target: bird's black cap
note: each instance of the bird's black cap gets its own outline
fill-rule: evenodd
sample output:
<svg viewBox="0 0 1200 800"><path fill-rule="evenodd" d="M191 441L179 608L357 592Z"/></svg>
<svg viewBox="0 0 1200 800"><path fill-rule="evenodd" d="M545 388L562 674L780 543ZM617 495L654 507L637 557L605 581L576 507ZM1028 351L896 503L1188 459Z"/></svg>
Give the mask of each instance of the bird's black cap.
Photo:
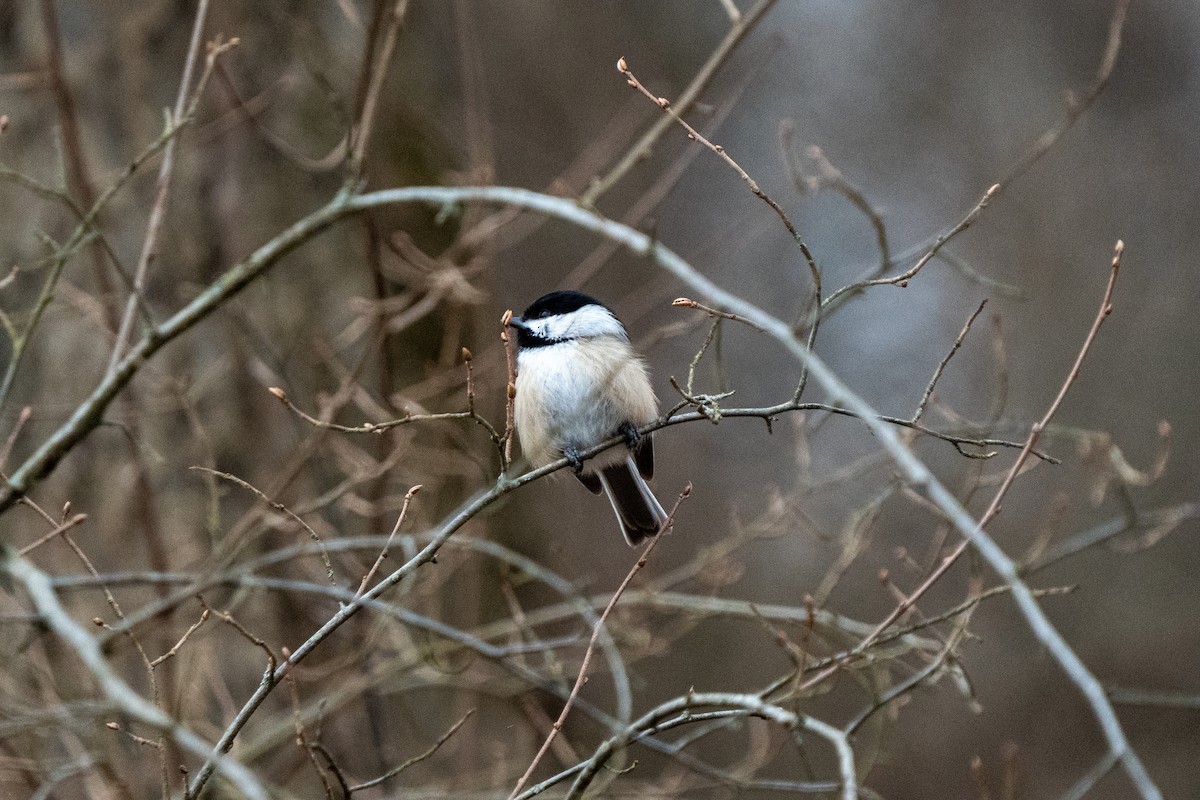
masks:
<svg viewBox="0 0 1200 800"><path fill-rule="evenodd" d="M607 308L602 302L588 295L574 291L565 290L548 293L534 301L525 311L521 317L513 318L511 323L518 331L518 344L523 348L532 348L548 346L556 343L555 340L544 338L533 332L525 323L531 321L571 313L591 304Z"/></svg>
<svg viewBox="0 0 1200 800"><path fill-rule="evenodd" d="M560 314L570 313L588 305L606 306L598 300L588 295L575 291L566 290L552 292L544 295L533 302L525 311L521 318L528 320L543 318Z"/></svg>

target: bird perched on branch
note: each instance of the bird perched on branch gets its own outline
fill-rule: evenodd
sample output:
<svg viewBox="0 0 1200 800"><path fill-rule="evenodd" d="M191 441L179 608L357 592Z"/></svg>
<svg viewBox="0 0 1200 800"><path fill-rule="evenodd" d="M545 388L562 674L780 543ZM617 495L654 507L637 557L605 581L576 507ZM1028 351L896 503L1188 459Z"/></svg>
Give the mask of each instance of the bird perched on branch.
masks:
<svg viewBox="0 0 1200 800"><path fill-rule="evenodd" d="M513 317L509 323L517 330L519 347L514 420L524 454L536 468L566 456L580 481L593 493L606 492L627 542L633 546L660 532L669 517L647 484L654 467L652 436L639 434L637 430L657 417L657 400L649 382L645 364L631 346L624 327L612 311L596 299L575 291L560 291L544 295L529 306L521 317ZM611 448L583 463L579 453L616 435L624 435L627 446Z"/></svg>

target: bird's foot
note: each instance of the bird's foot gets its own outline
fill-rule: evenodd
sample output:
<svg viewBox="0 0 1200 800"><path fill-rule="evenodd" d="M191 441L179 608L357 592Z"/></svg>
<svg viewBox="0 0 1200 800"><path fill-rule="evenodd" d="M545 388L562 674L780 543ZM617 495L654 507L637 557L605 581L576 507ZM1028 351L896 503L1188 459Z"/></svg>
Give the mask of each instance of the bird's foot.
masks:
<svg viewBox="0 0 1200 800"><path fill-rule="evenodd" d="M583 472L583 461L580 457L579 452L576 448L571 447L564 450L563 454L572 468L576 476L581 476Z"/></svg>
<svg viewBox="0 0 1200 800"><path fill-rule="evenodd" d="M627 420L619 427L618 432L625 440L627 446L631 451L637 448L641 439L641 434L636 426Z"/></svg>

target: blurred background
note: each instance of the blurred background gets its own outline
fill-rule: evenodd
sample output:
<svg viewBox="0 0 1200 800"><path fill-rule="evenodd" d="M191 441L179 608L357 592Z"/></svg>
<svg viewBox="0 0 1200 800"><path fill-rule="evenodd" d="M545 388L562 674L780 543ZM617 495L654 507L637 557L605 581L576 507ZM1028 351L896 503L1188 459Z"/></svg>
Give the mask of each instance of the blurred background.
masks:
<svg viewBox="0 0 1200 800"><path fill-rule="evenodd" d="M663 115L616 72L619 56L651 91L676 102L706 64L716 67L686 118L733 157L791 217L821 268L825 294L880 268L879 225L890 275L906 269L1087 98L1105 53L1113 2L928 2L518 2L411 0L403 10L361 164L364 187L503 184L576 199L653 235L715 281L786 320L803 322L812 296L811 275L789 233L728 166L672 125L625 172L612 170ZM317 551L280 556L318 536L330 549L336 585L353 592L379 553L382 538L355 550L337 541L387 536L410 487L420 483L402 533L426 532L499 474L497 447L468 419L418 422L379 434L338 432L307 423L266 391L277 386L304 413L347 426L468 407L462 347L471 349L475 408L503 432L505 372L499 317L556 288L580 288L614 307L647 359L665 409L711 327L704 315L669 304L692 291L646 261L564 223L475 204L453 210L396 205L351 218L314 238L146 364L89 437L29 496L51 515L87 513L73 533L152 658L167 651L202 613L197 594L276 650L296 647L338 609ZM969 316L989 301L941 378L922 422L935 430L1021 442L1058 392L1097 310L1117 238L1127 245L1111 314L1041 448L1063 463L1038 463L1019 478L990 532L1039 588L1075 587L1042 600L1051 619L1112 695L1128 738L1167 797L1189 797L1200 784L1200 657L1197 512L1200 250L1200 13L1192 3L1144 0L1130 7L1112 77L1091 106L904 287L880 285L850 299L821 322L815 351L883 414L908 419ZM633 562L605 502L562 477L520 488L474 521L387 601L496 643L532 645L490 660L411 622L362 614L325 643L257 713L233 753L286 796L313 797L374 778L427 749L470 709L476 712L432 757L355 797L505 797L534 754L576 673L591 624L571 604L610 595ZM854 644L861 630L806 625L806 603L872 625L957 541L901 484L863 426L848 417L809 413L675 425L656 433L656 489L667 507L690 480L695 490L616 613L612 630L631 683L625 694L609 652L582 694L596 708L633 717L688 690L759 691L794 670L798 650L816 660ZM161 153L122 173L163 132L164 110L174 107L197 9L193 2L0 2L0 214L1 305L12 342L31 326L0 407L7 474L59 427L104 375L154 203ZM219 58L176 145L174 172L143 300L158 321L353 179L354 136L396 4L361 0L214 2L203 35L240 41ZM1103 738L1087 707L1002 592L977 605L948 669L871 717L854 740L861 782L882 797L1060 797L1103 755ZM159 792L158 753L103 725L121 715L85 704L101 696L76 658L36 625L20 591L0 599L0 786L5 796L140 797ZM770 780L836 780L828 748L808 741L805 759L762 722L717 730L687 750L717 769L708 774L636 745L603 790L613 797L778 797ZM260 680L266 656L231 625L212 617L155 673L160 704L212 742ZM764 335L727 322L694 370L696 392L736 391L726 407L765 407L792 397L799 365ZM786 702L841 727L932 660L961 616L927 630L929 649L899 646ZM991 460L967 459L946 441L914 435L913 448L978 515L1017 453L1001 446ZM75 552L58 539L30 550L77 620L118 621ZM908 624L942 615L996 577L968 557L920 601ZM611 728L578 708L535 778L545 778L589 755ZM148 673L130 639L99 629L114 667L149 698ZM4 543L25 548L54 527L25 505L0 517ZM119 180L90 237L64 253L77 216ZM1087 797L1134 796L1119 768ZM197 466L237 477L301 517L312 533L241 485ZM274 589L228 577L236 573L294 582ZM1065 555L1098 529L1105 541ZM715 599L750 601L721 612Z"/></svg>

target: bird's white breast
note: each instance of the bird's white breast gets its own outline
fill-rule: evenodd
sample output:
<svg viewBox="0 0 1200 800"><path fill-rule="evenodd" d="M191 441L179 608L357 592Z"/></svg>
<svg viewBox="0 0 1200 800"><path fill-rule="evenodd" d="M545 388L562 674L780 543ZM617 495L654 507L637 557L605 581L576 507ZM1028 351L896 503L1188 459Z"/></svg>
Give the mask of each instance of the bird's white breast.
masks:
<svg viewBox="0 0 1200 800"><path fill-rule="evenodd" d="M517 430L526 456L535 466L557 459L566 448L583 449L612 436L625 421L642 424L656 415L656 403L643 365L625 341L592 339L561 342L553 345L522 350L518 357L518 374L515 407Z"/></svg>

